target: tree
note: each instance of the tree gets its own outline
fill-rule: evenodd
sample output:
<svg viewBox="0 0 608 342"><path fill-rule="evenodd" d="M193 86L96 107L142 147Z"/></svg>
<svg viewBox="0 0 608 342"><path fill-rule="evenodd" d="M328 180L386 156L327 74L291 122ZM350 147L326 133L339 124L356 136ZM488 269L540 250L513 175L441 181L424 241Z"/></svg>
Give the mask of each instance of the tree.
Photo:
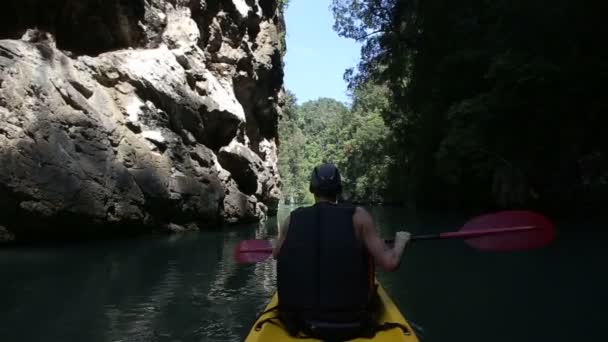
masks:
<svg viewBox="0 0 608 342"><path fill-rule="evenodd" d="M342 35L364 43L358 68L345 73L353 90L368 82L388 87L390 103L381 114L391 131L394 147L388 150L390 156L407 174L406 195L416 203L429 206L499 207L536 206L556 209L586 206L597 207L608 194L608 146L600 127L605 127L608 100L600 90L608 80L607 66L608 46L603 43L608 27L602 16L605 5L599 0L580 2L561 0L550 3L538 0L492 1L472 0L454 1L334 0L335 30Z"/></svg>
<svg viewBox="0 0 608 342"><path fill-rule="evenodd" d="M344 104L332 99L323 98L296 106L293 101L288 104L286 114L279 124L279 133L283 139L279 151L279 164L284 183L284 200L288 202L303 203L313 202L312 194L308 192L309 175L312 169L321 163L330 162L336 164L342 172L344 183L344 197L349 200L368 202L385 202L391 180L388 175L394 163L386 151L392 138L392 133L384 123L381 113L388 104L388 89L370 83L357 88L353 93L353 108L348 108Z"/></svg>

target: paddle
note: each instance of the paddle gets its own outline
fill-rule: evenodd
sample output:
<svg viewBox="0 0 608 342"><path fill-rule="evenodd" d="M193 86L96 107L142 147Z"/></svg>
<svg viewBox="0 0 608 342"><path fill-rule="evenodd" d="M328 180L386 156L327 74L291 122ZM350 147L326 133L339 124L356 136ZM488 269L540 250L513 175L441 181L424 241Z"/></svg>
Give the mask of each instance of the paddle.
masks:
<svg viewBox="0 0 608 342"><path fill-rule="evenodd" d="M504 211L496 213L479 216L470 220L458 231L412 236L411 241L461 238L470 246L477 249L487 251L508 251L532 249L548 245L554 238L555 234L553 225L548 219L541 215L530 211ZM268 240L243 240L235 248L235 256L237 261L241 263L253 263L263 261L272 255L272 243ZM387 244L393 241L387 239Z"/></svg>

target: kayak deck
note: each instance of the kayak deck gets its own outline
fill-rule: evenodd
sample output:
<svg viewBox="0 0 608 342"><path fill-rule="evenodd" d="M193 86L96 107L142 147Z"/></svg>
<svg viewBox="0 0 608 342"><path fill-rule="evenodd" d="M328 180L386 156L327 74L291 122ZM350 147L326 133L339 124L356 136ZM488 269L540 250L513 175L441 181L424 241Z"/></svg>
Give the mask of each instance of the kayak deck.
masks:
<svg viewBox="0 0 608 342"><path fill-rule="evenodd" d="M381 308L380 323L390 322L399 323L407 327L409 331L409 335L405 335L401 328L395 328L388 330L378 332L373 339L359 338L352 340L353 342L386 341L399 342L397 341L412 342L417 342L419 341L411 327L400 312L381 285L378 285L378 292L381 302ZM275 322L280 325L269 323L263 324L259 331L255 331L255 326L262 320L276 316L276 311L271 311L259 317L245 340L247 342L272 341L319 341L315 339L303 338L295 338L290 336L277 320ZM265 310L275 307L278 303L278 298L276 292Z"/></svg>

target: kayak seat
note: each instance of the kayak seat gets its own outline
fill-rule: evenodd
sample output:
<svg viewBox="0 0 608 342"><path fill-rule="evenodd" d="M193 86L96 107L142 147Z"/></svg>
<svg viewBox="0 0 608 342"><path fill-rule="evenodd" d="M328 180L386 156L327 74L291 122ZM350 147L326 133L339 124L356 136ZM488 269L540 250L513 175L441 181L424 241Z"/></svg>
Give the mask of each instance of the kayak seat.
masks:
<svg viewBox="0 0 608 342"><path fill-rule="evenodd" d="M386 322L382 324L372 321L359 320L348 322L335 322L315 320L299 319L295 322L293 318L286 319L285 315L279 315L270 317L260 320L261 316L273 311L278 313L278 305L266 310L259 315L257 323L253 329L259 332L264 324L269 323L285 329L292 337L299 338L316 338L328 342L334 342L350 340L360 337L369 338L373 338L377 332L397 328L401 329L404 335L411 335L408 327L400 323Z"/></svg>
<svg viewBox="0 0 608 342"><path fill-rule="evenodd" d="M307 317L302 317L301 313L292 315L288 312L278 310L279 302L277 293L275 293L266 307L265 311L258 316L245 340L247 342L264 342L279 341L283 342L292 341L344 341L349 339L309 338L313 336L306 336L306 324L299 324L290 327L286 325L293 321L289 316L295 319L296 323L304 321L312 321L318 329L330 330L336 327L341 328L343 323L347 323L346 328L352 328L351 324L361 320L357 316L349 318L344 315L330 316L325 312L321 315L317 314ZM415 332L381 285L378 285L379 309L372 316L373 325L364 329L362 335L351 341L362 342L370 341L385 342L420 342ZM378 332L371 338L363 336L371 330Z"/></svg>

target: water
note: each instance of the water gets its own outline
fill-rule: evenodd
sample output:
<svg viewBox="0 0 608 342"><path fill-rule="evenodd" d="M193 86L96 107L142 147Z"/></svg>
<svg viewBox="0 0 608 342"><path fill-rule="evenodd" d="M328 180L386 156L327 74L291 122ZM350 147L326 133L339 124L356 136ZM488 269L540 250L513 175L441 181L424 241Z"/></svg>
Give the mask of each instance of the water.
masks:
<svg viewBox="0 0 608 342"><path fill-rule="evenodd" d="M274 291L275 275L273 261L251 265L237 265L232 258L233 249L238 240L273 236L276 232L276 218L263 225L234 227L220 232L195 233L177 236L94 242L84 244L4 249L0 250L0 341L108 341L242 341L259 311L263 308ZM602 331L608 288L605 245L608 235L588 232L583 225L574 233L560 233L556 242L547 248L527 252L505 253L484 253L476 251L457 241L418 242L408 248L400 271L388 274L379 274L379 278L407 318L423 329L423 341L605 341ZM397 208L374 208L373 214L386 237L404 226L415 232L456 230L467 218L456 215L425 215L414 217ZM292 208L284 207L278 215L281 220Z"/></svg>

